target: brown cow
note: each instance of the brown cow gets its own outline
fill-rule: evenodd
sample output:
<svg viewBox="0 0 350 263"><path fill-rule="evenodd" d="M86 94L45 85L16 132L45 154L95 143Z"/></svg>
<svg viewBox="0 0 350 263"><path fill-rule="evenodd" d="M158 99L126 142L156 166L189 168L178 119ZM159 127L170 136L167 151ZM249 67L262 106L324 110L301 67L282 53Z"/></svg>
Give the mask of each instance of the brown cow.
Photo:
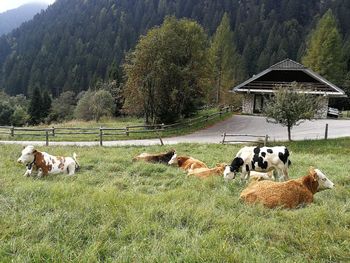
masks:
<svg viewBox="0 0 350 263"><path fill-rule="evenodd" d="M212 176L222 176L225 168L227 164L225 163L220 163L215 166L217 167L211 168L197 168L188 172L188 175L192 175L201 178L206 178Z"/></svg>
<svg viewBox="0 0 350 263"><path fill-rule="evenodd" d="M17 161L26 165L27 169L24 176L30 176L33 170L38 171L38 176L40 177L48 175L48 174L67 173L70 175L74 175L75 171L79 168L79 164L77 160L77 156L74 152L72 157L64 157L54 156L49 154L45 152L41 152L37 150L32 145L28 145L22 150L20 158Z"/></svg>
<svg viewBox="0 0 350 263"><path fill-rule="evenodd" d="M178 166L186 171L191 171L198 168L208 168L206 164L198 160L191 157L185 156L180 156L178 157L176 152L168 163L170 165L174 164Z"/></svg>
<svg viewBox="0 0 350 263"><path fill-rule="evenodd" d="M252 182L247 188L242 191L240 198L247 203L260 203L269 208L272 208L280 206L284 208L295 208L304 204L308 204L313 202L313 195L317 192L327 189L333 188L334 184L319 170L311 167L308 175L294 180L290 180L286 182L280 182L268 181L268 180Z"/></svg>
<svg viewBox="0 0 350 263"><path fill-rule="evenodd" d="M138 155L133 158L133 161L143 160L143 161L155 163L161 163L168 164L172 157L175 153L175 150L171 150L166 153L155 154L143 153Z"/></svg>

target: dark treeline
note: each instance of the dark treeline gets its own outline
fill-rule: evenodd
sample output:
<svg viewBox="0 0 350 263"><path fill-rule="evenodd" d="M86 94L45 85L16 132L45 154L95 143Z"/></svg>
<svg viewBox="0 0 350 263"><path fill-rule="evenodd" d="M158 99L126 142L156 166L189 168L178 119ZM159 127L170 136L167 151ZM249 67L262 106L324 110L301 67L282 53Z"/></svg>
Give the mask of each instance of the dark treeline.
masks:
<svg viewBox="0 0 350 263"><path fill-rule="evenodd" d="M226 11L229 15L237 52L243 57L240 66L246 78L287 57L299 61L304 54L306 39L320 18L330 7L335 15L343 40L348 72L350 68L350 25L347 21L350 14L350 1L346 0L279 0L122 0L101 0L97 1L81 0L57 0L55 4L11 33L0 38L0 87L11 95L21 94L30 95L36 87L51 93L54 98L66 91L72 91L77 95L81 90L86 90L100 80L108 79L111 73L121 82L122 77L117 65L121 65L127 52L135 47L137 40L152 27L161 24L167 15L192 18L201 24L210 36L214 33Z"/></svg>

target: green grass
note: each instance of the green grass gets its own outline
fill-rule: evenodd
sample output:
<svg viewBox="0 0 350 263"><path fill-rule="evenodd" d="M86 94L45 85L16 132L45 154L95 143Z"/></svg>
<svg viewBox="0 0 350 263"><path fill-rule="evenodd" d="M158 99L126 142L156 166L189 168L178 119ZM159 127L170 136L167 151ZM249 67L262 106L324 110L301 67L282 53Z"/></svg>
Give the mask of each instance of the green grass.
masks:
<svg viewBox="0 0 350 263"><path fill-rule="evenodd" d="M237 180L227 184L219 177L204 180L188 177L179 169L159 164L151 164L131 161L133 156L144 151L155 153L167 150L169 146L97 148L53 147L39 149L58 155L71 155L73 151L78 153L82 169L74 176L61 175L51 176L42 179L22 177L25 168L16 163L22 146L0 146L2 154L0 165L0 262L99 262L103 261L126 262L350 262L350 176L349 172L350 138L325 141L296 142L288 143L293 164L289 171L292 178L304 176L310 164L320 169L336 184L336 188L315 194L315 203L297 210L267 209L260 206L248 206L237 199L244 186ZM211 167L218 162L230 162L241 145L208 145L180 144L175 147L179 154L189 155L204 161Z"/></svg>
<svg viewBox="0 0 350 263"><path fill-rule="evenodd" d="M128 136L124 134L123 130L121 135L103 135L103 141L122 140L147 139L163 137L162 138L182 135L192 133L196 131L210 126L216 123L232 116L232 112L225 113L207 121L196 121L195 119L200 117L218 112L218 109L214 108L201 110L193 117L183 120L184 124L158 132L144 132L134 133L130 132ZM57 123L49 125L41 125L33 127L26 127L29 128L33 128L42 129L55 127L56 128L97 128L101 127L110 128L124 128L128 126L140 125L144 125L143 120L135 118L127 117L123 118L103 118L100 122L90 121L73 121L62 123ZM7 135L1 133L5 131L9 134L9 129L0 129L0 140L14 140L18 141L22 140L39 141L45 141L45 131L33 132L16 131L14 137ZM49 141L99 141L99 130L95 130L95 134L63 134L57 134L54 138L49 132ZM189 125L186 121L193 120L193 124ZM116 131L105 131L105 133L116 133ZM73 132L80 132L78 131L70 131ZM63 132L70 132L66 130ZM145 128L139 128L143 130ZM33 133L36 134L34 137Z"/></svg>

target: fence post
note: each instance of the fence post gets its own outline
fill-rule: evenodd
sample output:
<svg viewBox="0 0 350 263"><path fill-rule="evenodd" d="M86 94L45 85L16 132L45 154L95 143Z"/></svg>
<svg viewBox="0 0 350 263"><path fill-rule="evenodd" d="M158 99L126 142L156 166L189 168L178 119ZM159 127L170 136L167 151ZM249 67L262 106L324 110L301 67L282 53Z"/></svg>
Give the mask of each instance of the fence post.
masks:
<svg viewBox="0 0 350 263"><path fill-rule="evenodd" d="M264 146L266 146L268 141L268 135L265 135L264 144Z"/></svg>
<svg viewBox="0 0 350 263"><path fill-rule="evenodd" d="M328 138L328 124L327 122L325 129L325 140L329 139Z"/></svg>
<svg viewBox="0 0 350 263"><path fill-rule="evenodd" d="M52 130L52 136L55 136L55 127L53 125Z"/></svg>
<svg viewBox="0 0 350 263"><path fill-rule="evenodd" d="M49 146L49 130L47 129L45 130L46 142L46 146Z"/></svg>
<svg viewBox="0 0 350 263"><path fill-rule="evenodd" d="M103 146L103 129L101 126L100 128L99 132L100 130L99 136L100 142L100 146Z"/></svg>
<svg viewBox="0 0 350 263"><path fill-rule="evenodd" d="M222 144L224 144L226 135L226 132L224 132L223 137Z"/></svg>
<svg viewBox="0 0 350 263"><path fill-rule="evenodd" d="M129 127L127 125L125 129L126 136L129 136Z"/></svg>
<svg viewBox="0 0 350 263"><path fill-rule="evenodd" d="M11 137L14 137L14 127L13 125L10 129L11 135Z"/></svg>

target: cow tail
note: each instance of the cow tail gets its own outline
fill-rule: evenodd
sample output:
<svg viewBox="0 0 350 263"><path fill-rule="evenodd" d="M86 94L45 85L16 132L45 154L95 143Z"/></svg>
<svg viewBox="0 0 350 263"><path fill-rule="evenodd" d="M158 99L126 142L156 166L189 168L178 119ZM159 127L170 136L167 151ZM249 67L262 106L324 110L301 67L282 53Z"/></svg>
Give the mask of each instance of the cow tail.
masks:
<svg viewBox="0 0 350 263"><path fill-rule="evenodd" d="M77 159L77 155L74 151L73 156L73 160L74 160L76 165L75 166L77 170L80 169L80 165Z"/></svg>

